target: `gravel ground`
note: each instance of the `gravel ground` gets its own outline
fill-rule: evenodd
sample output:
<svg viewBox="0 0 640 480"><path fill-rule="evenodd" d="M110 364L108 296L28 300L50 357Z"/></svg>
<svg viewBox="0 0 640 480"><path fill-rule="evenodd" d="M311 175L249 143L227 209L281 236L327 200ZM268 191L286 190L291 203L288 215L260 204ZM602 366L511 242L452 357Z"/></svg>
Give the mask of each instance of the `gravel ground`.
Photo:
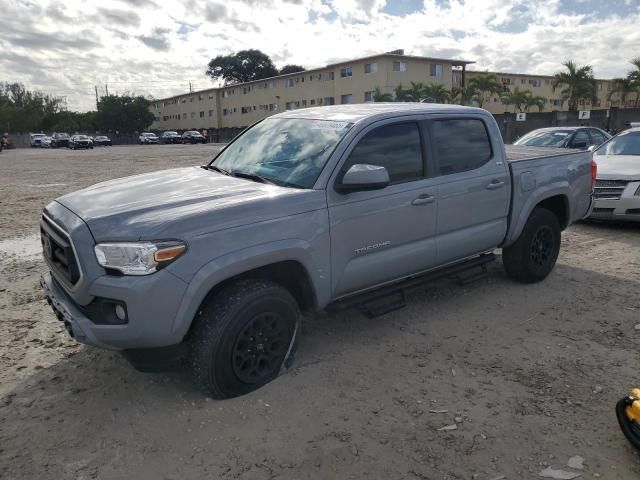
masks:
<svg viewBox="0 0 640 480"><path fill-rule="evenodd" d="M48 150L5 151L0 156L0 478L79 479L233 479L379 478L384 479L535 479L547 467L579 472L583 478L638 479L640 474L640 458L624 439L615 422L614 404L631 386L640 383L638 349L640 314L640 227L580 223L563 234L562 253L553 275L538 285L520 285L507 280L499 261L490 266L489 276L463 288L445 280L409 291L407 308L370 320L353 310L306 319L296 361L288 373L258 391L238 399L213 402L194 389L185 373L144 374L134 371L117 353L81 346L70 340L41 297L37 277L45 269L38 252L37 226L41 208L56 196L106 179L170 167L204 163L217 150L215 146L111 147L88 151ZM576 454L584 458L584 470L571 470L566 463ZM456 424L456 430L438 430Z"/></svg>

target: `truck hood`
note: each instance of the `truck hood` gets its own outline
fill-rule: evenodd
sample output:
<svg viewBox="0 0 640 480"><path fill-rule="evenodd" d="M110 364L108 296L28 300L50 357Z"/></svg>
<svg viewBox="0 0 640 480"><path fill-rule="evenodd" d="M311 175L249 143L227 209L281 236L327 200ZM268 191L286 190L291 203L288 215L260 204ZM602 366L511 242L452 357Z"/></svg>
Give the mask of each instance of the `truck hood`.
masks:
<svg viewBox="0 0 640 480"><path fill-rule="evenodd" d="M640 156L632 155L598 155L593 157L597 165L597 175L598 179L615 179L633 181L640 180Z"/></svg>
<svg viewBox="0 0 640 480"><path fill-rule="evenodd" d="M200 234L315 210L326 207L326 197L322 190L307 190L288 188L254 182L246 179L231 177L197 167L188 167L155 172L108 181L60 197L57 201L72 211L87 223L96 241L116 241L184 239Z"/></svg>

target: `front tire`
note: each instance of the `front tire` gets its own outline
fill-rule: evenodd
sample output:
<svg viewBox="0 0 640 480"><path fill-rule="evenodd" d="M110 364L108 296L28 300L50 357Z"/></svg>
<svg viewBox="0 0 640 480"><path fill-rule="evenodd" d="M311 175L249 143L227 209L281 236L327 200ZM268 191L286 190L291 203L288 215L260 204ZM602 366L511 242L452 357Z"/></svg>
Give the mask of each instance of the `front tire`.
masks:
<svg viewBox="0 0 640 480"><path fill-rule="evenodd" d="M561 238L561 229L559 221L555 214L545 208L537 207L532 212L518 240L510 246L503 249L502 254L503 264L506 272L513 279L522 283L533 283L541 281L547 277L553 269L559 255Z"/></svg>
<svg viewBox="0 0 640 480"><path fill-rule="evenodd" d="M300 312L297 302L287 290L278 284L267 280L244 280L233 284L205 301L196 319L191 338L191 366L197 385L216 400L242 395L257 389L275 379L279 374L283 366L288 366L293 354L299 327Z"/></svg>

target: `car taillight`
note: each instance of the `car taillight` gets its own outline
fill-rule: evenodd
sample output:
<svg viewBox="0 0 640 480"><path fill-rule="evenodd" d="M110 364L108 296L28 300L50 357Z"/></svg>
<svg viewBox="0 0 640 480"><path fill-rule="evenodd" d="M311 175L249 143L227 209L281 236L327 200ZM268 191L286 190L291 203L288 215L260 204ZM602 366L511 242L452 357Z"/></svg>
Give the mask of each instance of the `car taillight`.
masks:
<svg viewBox="0 0 640 480"><path fill-rule="evenodd" d="M591 167L592 189L593 190L594 188L597 175L597 163L592 158Z"/></svg>

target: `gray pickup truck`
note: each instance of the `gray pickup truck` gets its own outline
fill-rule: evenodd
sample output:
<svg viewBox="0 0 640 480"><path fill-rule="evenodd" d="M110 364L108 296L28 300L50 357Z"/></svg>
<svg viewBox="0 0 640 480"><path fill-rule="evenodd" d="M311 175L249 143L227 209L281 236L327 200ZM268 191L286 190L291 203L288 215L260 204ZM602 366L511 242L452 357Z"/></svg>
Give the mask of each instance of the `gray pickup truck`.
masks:
<svg viewBox="0 0 640 480"><path fill-rule="evenodd" d="M302 313L337 306L362 306L370 314L383 313L399 303L396 293L415 282L474 271L493 258L493 250L501 248L505 271L518 282L538 282L551 273L559 253L561 230L590 213L595 169L590 152L505 146L493 117L485 110L451 105L396 103L334 106L284 112L261 121L244 131L207 165L161 171L105 182L61 197L45 207L40 226L45 259L51 271L40 280L48 302L73 337L86 344L123 351L136 367L147 370L163 359L186 358L198 384L216 399L241 395L273 380L292 357Z"/></svg>

